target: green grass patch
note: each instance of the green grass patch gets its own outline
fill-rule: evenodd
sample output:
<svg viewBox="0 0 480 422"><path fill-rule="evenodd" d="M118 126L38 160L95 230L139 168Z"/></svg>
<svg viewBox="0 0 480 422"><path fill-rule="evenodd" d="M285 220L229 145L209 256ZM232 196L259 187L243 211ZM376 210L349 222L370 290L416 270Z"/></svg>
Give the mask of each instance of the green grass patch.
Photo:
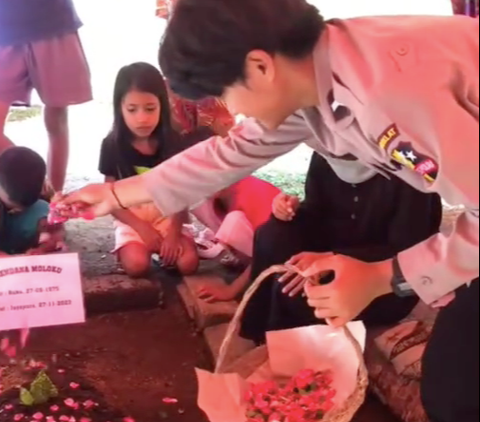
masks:
<svg viewBox="0 0 480 422"><path fill-rule="evenodd" d="M19 122L23 121L40 116L42 112L42 106L33 106L31 107L12 108L7 118L7 122Z"/></svg>
<svg viewBox="0 0 480 422"><path fill-rule="evenodd" d="M266 172L261 170L254 175L260 178L269 182L281 189L284 192L290 195L295 195L304 198L304 188L306 176L305 174L290 173L286 172L274 171L270 171Z"/></svg>

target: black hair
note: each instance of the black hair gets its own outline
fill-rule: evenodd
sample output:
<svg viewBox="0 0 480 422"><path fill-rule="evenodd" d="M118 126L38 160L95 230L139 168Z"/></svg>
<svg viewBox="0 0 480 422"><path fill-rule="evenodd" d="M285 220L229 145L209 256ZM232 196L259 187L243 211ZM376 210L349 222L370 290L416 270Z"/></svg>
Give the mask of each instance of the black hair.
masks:
<svg viewBox="0 0 480 422"><path fill-rule="evenodd" d="M292 59L302 59L312 53L325 26L325 21L316 7L303 0L178 0L161 44L159 58L160 66L172 90L179 95L189 99L195 100L210 96L221 97L227 87L245 80L245 59L252 50L262 50L272 55L280 54Z"/></svg>
<svg viewBox="0 0 480 422"><path fill-rule="evenodd" d="M151 136L159 142L159 149L163 148L160 142L164 143L168 143L172 142L172 137L174 133L171 121L171 113L168 90L164 78L158 69L152 65L147 63L139 62L121 68L116 78L114 89L113 103L114 115L114 121L112 130L109 137L113 142L116 148L117 160L121 163L124 156L124 151L128 151L134 138L134 134L129 129L124 119L122 111L122 102L126 95L133 90L151 94L157 97L160 103L161 108L159 124L155 129ZM123 168L122 172L125 178L136 174L133 168Z"/></svg>
<svg viewBox="0 0 480 422"><path fill-rule="evenodd" d="M8 197L9 201L16 205L26 208L28 208L40 199L42 190L46 176L46 164L43 158L38 154L30 149L22 147L13 147L0 154L0 185Z"/></svg>

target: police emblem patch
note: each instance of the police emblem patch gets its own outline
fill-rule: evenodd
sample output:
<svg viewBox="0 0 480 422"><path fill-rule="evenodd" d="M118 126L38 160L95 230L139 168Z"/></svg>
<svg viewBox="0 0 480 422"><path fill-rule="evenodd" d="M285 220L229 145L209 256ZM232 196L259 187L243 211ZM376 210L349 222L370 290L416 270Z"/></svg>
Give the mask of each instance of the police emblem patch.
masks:
<svg viewBox="0 0 480 422"><path fill-rule="evenodd" d="M436 161L426 155L418 153L413 147L411 143L401 142L392 152L392 156L396 161L418 173L431 183L435 182L438 176L439 167Z"/></svg>

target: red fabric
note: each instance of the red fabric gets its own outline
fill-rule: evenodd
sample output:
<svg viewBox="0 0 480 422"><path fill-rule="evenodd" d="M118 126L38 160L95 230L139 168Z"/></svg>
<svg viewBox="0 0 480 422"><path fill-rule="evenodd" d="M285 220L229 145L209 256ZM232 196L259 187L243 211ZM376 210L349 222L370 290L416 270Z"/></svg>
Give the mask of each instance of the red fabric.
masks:
<svg viewBox="0 0 480 422"><path fill-rule="evenodd" d="M199 101L191 101L182 98L172 92L169 93L173 121L177 124L177 128L182 133L189 133L202 126L211 127L217 120L226 126L233 126L234 119L223 102L214 98L209 98Z"/></svg>
<svg viewBox="0 0 480 422"><path fill-rule="evenodd" d="M227 197L228 207L228 212L237 211L243 211L255 230L256 230L268 220L272 212L272 204L275 197L282 191L272 184L252 176L244 179L221 193L221 197Z"/></svg>

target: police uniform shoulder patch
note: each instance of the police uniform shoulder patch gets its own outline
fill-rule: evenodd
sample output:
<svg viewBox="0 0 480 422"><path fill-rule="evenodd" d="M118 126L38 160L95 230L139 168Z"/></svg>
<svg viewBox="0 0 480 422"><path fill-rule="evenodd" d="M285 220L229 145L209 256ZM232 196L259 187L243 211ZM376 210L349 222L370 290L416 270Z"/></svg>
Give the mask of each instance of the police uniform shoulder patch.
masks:
<svg viewBox="0 0 480 422"><path fill-rule="evenodd" d="M392 152L392 157L398 162L423 176L428 182L433 183L437 179L439 171L438 163L433 159L424 154L421 154L414 149L412 143L400 142Z"/></svg>
<svg viewBox="0 0 480 422"><path fill-rule="evenodd" d="M394 124L393 124L387 128L380 136L378 139L378 144L382 149L386 150L394 140L396 140L400 135L400 133L396 125Z"/></svg>

